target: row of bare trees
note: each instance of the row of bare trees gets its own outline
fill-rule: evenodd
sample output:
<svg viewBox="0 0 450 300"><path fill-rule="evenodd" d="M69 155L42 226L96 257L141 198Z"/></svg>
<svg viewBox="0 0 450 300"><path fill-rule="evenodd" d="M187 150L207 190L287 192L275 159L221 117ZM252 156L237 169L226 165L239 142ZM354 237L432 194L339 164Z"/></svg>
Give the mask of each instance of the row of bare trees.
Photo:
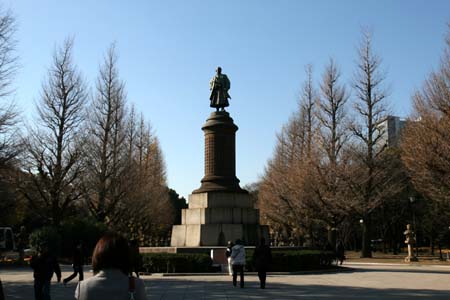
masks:
<svg viewBox="0 0 450 300"><path fill-rule="evenodd" d="M450 103L450 23L446 41L446 46L438 70L431 73L425 81L421 90L417 91L413 97L413 113L403 133L402 148L402 159L407 168L414 186L426 201L429 210L433 212L432 217L427 219L426 228L434 245L436 240L440 248L443 235L447 235L444 232L450 229Z"/></svg>
<svg viewBox="0 0 450 300"><path fill-rule="evenodd" d="M336 228L341 238L347 241L359 231L363 258L371 256L371 240L377 235L385 238L389 235L398 242L403 238L398 232L404 228L403 222L410 221L403 209L408 206L408 197L413 195L428 199L428 204L441 200L449 204L450 130L450 46L446 51L439 71L432 74L422 90L415 95L415 122L409 122L404 130L402 148L388 147L386 140L386 122L389 112L386 100L388 93L384 74L381 69L381 59L374 53L371 32L363 31L358 50L354 75L349 90L341 80L339 67L332 58L326 66L318 87L314 84L311 65L306 68L306 80L302 88L298 109L277 136L277 145L258 186L258 198L263 221L271 226L275 243L282 241L301 245L307 241L315 245L326 243L324 236L333 245L336 240ZM442 218L449 224L450 218L445 213Z"/></svg>
<svg viewBox="0 0 450 300"><path fill-rule="evenodd" d="M141 240L167 232L174 220L166 182L164 159L157 138L142 115L137 114L135 108L127 103L125 85L119 76L116 49L114 44L109 48L100 67L94 93L90 94L86 83L73 61L73 39L67 39L61 48L56 50L46 80L42 86L41 95L37 104L38 118L29 129L25 139L25 147L22 166L27 172L21 180L20 189L35 214L39 215L46 223L58 226L63 220L77 211L80 219L89 216L113 229L129 233Z"/></svg>
<svg viewBox="0 0 450 300"><path fill-rule="evenodd" d="M104 224L111 229L120 231L145 243L166 235L174 221L175 213L166 180L166 170L163 155L157 138L148 122L128 101L124 81L120 78L116 48L114 44L107 50L99 69L93 92L73 60L73 39L67 39L62 46L56 49L38 98L35 116L25 130L19 130L24 124L19 122L19 113L12 99L14 95L13 81L19 66L15 40L16 22L13 12L0 8L0 192L2 196L0 207L2 223L36 226L49 225L57 227L69 219L88 219Z"/></svg>

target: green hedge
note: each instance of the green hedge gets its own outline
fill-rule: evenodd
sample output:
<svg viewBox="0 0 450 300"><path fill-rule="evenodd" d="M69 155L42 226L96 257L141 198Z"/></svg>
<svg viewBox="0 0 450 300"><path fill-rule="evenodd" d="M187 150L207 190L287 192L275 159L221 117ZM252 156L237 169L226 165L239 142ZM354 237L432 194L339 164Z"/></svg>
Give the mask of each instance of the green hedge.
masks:
<svg viewBox="0 0 450 300"><path fill-rule="evenodd" d="M142 254L143 264L143 271L151 273L188 273L213 272L212 263L210 256L206 254L179 254L157 253L150 253L146 254ZM307 270L315 270L328 268L334 258L334 253L315 250L297 250L293 251L285 250L279 251L272 251L272 262L269 271L276 272L293 272ZM246 271L255 271L253 259L253 249L246 249Z"/></svg>
<svg viewBox="0 0 450 300"><path fill-rule="evenodd" d="M157 253L148 253L142 254L143 266L143 270L147 272L154 273L184 273L207 272L211 271L212 265L212 261L209 255L205 254L179 254Z"/></svg>
<svg viewBox="0 0 450 300"><path fill-rule="evenodd" d="M335 256L332 251L308 250L304 250L288 251L285 250L281 251L272 251L272 262L270 265L269 271L274 272L293 272L307 270L312 270L321 269L329 267ZM253 250L246 250L246 269L249 271L255 271L253 256Z"/></svg>

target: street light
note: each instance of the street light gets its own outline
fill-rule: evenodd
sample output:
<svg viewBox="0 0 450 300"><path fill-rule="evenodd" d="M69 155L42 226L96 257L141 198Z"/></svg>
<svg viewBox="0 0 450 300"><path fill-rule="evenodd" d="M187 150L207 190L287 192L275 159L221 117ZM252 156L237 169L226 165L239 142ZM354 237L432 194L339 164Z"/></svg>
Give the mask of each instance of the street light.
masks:
<svg viewBox="0 0 450 300"><path fill-rule="evenodd" d="M359 221L359 222L361 226L362 233L361 248L361 257L365 256L363 255L364 249L365 239L364 226L363 228L364 224L364 220L361 218Z"/></svg>

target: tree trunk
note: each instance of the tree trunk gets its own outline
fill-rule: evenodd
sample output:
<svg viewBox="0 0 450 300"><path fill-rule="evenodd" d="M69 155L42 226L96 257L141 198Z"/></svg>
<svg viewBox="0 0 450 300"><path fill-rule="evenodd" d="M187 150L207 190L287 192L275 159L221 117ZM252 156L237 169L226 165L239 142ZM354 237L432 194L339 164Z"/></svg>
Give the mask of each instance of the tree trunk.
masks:
<svg viewBox="0 0 450 300"><path fill-rule="evenodd" d="M329 243L333 248L334 251L336 247L337 235L336 228L334 227L332 227L328 229L328 241Z"/></svg>
<svg viewBox="0 0 450 300"><path fill-rule="evenodd" d="M364 220L364 222L362 225L362 241L361 258L371 258L372 256L371 246L370 243L371 243L370 238L370 225L369 225L367 220Z"/></svg>
<svg viewBox="0 0 450 300"><path fill-rule="evenodd" d="M434 256L435 245L433 237L431 235L430 242L431 255Z"/></svg>

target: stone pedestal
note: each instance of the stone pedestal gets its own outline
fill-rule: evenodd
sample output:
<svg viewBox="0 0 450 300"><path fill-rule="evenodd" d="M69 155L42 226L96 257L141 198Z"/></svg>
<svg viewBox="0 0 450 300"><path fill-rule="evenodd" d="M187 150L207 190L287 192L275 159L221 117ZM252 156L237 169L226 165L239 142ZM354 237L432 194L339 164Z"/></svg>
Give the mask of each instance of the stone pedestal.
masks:
<svg viewBox="0 0 450 300"><path fill-rule="evenodd" d="M182 209L182 224L173 226L171 242L172 247L226 246L227 241L243 240L248 245L256 245L261 237L268 239L268 226L259 226L259 211L253 207L253 202L251 196L239 186L239 180L235 174L235 134L238 128L234 123L228 112L220 111L211 114L202 128L205 136L205 175L201 181L201 186L189 196L189 209Z"/></svg>
<svg viewBox="0 0 450 300"><path fill-rule="evenodd" d="M211 246L225 246L228 240L234 241L238 239L244 240L247 245L255 245L261 237L268 239L268 230L267 226L259 226L259 211L253 208L252 200L249 194L239 193L209 192L193 194L189 195L189 209L182 209L182 225L174 225L172 231L171 246L182 247Z"/></svg>

